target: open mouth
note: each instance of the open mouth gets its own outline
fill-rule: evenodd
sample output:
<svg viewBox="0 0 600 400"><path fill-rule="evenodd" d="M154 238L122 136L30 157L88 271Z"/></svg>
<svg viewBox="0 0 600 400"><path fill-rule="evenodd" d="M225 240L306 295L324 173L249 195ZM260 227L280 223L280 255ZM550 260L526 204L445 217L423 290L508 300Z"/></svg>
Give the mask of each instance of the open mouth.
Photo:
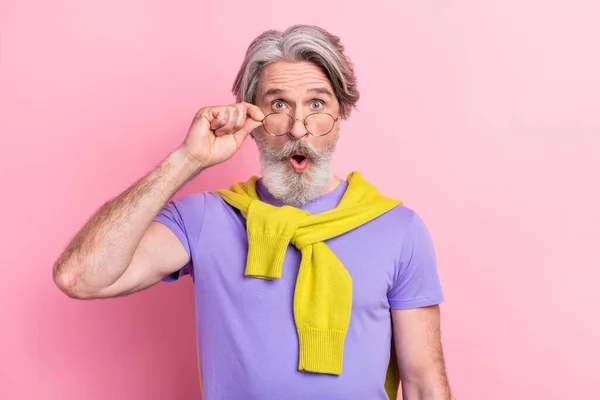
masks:
<svg viewBox="0 0 600 400"><path fill-rule="evenodd" d="M305 156L298 154L294 155L291 157L299 164L303 162L306 158Z"/></svg>
<svg viewBox="0 0 600 400"><path fill-rule="evenodd" d="M300 153L295 153L291 155L290 159L290 163L293 169L297 172L301 172L305 170L308 164L308 158L304 155Z"/></svg>

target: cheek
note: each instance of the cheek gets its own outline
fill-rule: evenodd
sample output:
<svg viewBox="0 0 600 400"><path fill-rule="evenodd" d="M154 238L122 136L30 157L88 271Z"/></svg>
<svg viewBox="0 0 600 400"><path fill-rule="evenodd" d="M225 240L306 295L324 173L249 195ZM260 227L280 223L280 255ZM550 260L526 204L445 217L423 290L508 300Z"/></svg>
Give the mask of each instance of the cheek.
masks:
<svg viewBox="0 0 600 400"><path fill-rule="evenodd" d="M255 139L270 148L278 148L284 145L287 140L286 136L275 137L266 133L263 129L259 128L255 133Z"/></svg>
<svg viewBox="0 0 600 400"><path fill-rule="evenodd" d="M314 137L310 139L312 139L311 144L318 148L325 148L329 147L332 143L336 141L338 134L338 129L336 128L331 132L327 135L319 137Z"/></svg>
<svg viewBox="0 0 600 400"><path fill-rule="evenodd" d="M283 147L289 140L284 136L280 137L276 137L269 136L266 140L267 145L271 148L275 149L279 149Z"/></svg>

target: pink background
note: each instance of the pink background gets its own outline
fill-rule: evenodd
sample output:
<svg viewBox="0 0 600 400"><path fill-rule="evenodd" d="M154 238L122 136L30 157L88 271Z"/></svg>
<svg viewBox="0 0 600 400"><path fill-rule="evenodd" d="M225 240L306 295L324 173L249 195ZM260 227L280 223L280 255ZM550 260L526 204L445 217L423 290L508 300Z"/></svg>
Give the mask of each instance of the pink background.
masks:
<svg viewBox="0 0 600 400"><path fill-rule="evenodd" d="M457 400L600 399L600 310L598 303L600 216L600 94L599 7L594 1L483 1L229 2L113 0L100 2L3 0L0 4L0 167L2 226L0 233L0 399L198 399L191 280L160 286L127 298L86 302L70 301L53 286L50 267L62 248L96 208L147 172L182 141L194 112L203 105L231 103L230 85L248 44L261 31L300 22L316 23L341 36L356 67L362 97L359 110L343 125L336 169L343 175L355 169L423 215L435 240L447 302L443 307L443 330L449 375ZM189 184L177 195L222 187L258 171L254 143L247 141L242 152Z"/></svg>

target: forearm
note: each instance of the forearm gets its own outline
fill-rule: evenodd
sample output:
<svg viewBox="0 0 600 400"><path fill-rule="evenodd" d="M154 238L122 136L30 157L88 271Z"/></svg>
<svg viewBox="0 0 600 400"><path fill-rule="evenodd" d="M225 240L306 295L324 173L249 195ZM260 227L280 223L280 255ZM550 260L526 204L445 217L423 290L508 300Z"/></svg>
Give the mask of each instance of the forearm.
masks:
<svg viewBox="0 0 600 400"><path fill-rule="evenodd" d="M177 149L152 171L114 199L103 205L78 233L54 265L53 271L55 280L61 289L71 295L103 289L111 285L125 272L144 233L157 214L178 189L201 170L199 166L189 160L183 151Z"/></svg>
<svg viewBox="0 0 600 400"><path fill-rule="evenodd" d="M402 381L402 400L451 400L451 392L445 373L439 373L432 377L406 381Z"/></svg>

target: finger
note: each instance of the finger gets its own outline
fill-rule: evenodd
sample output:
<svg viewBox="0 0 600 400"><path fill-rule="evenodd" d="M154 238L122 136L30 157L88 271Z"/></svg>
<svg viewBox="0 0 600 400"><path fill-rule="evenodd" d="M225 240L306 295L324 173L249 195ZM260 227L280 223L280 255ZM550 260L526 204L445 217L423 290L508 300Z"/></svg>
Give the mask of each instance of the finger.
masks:
<svg viewBox="0 0 600 400"><path fill-rule="evenodd" d="M238 104L235 107L237 111L237 119L233 129L233 132L237 131L243 127L246 120L247 119L246 110L243 106Z"/></svg>
<svg viewBox="0 0 600 400"><path fill-rule="evenodd" d="M258 106L248 103L243 102L245 103L240 103L245 107L246 111L246 114L256 121L263 121L265 117L263 112L262 111Z"/></svg>
<svg viewBox="0 0 600 400"><path fill-rule="evenodd" d="M233 135L236 141L238 149L240 148L242 143L246 139L249 134L262 125L262 122L256 121L252 119L248 118L245 122L242 128L236 131Z"/></svg>
<svg viewBox="0 0 600 400"><path fill-rule="evenodd" d="M216 118L211 121L211 128L215 133L218 136L223 134L223 132L219 131L221 127L225 126L227 122L229 112L227 108L218 111L215 117Z"/></svg>
<svg viewBox="0 0 600 400"><path fill-rule="evenodd" d="M215 133L219 135L224 134L229 134L235 132L235 126L237 122L238 118L239 112L235 107L228 107L227 121L223 126L218 129Z"/></svg>
<svg viewBox="0 0 600 400"><path fill-rule="evenodd" d="M211 120L210 118L210 126L212 130L218 129L220 127L224 124L226 119L225 110L223 109L219 109L217 110L213 110L211 114L212 118Z"/></svg>

